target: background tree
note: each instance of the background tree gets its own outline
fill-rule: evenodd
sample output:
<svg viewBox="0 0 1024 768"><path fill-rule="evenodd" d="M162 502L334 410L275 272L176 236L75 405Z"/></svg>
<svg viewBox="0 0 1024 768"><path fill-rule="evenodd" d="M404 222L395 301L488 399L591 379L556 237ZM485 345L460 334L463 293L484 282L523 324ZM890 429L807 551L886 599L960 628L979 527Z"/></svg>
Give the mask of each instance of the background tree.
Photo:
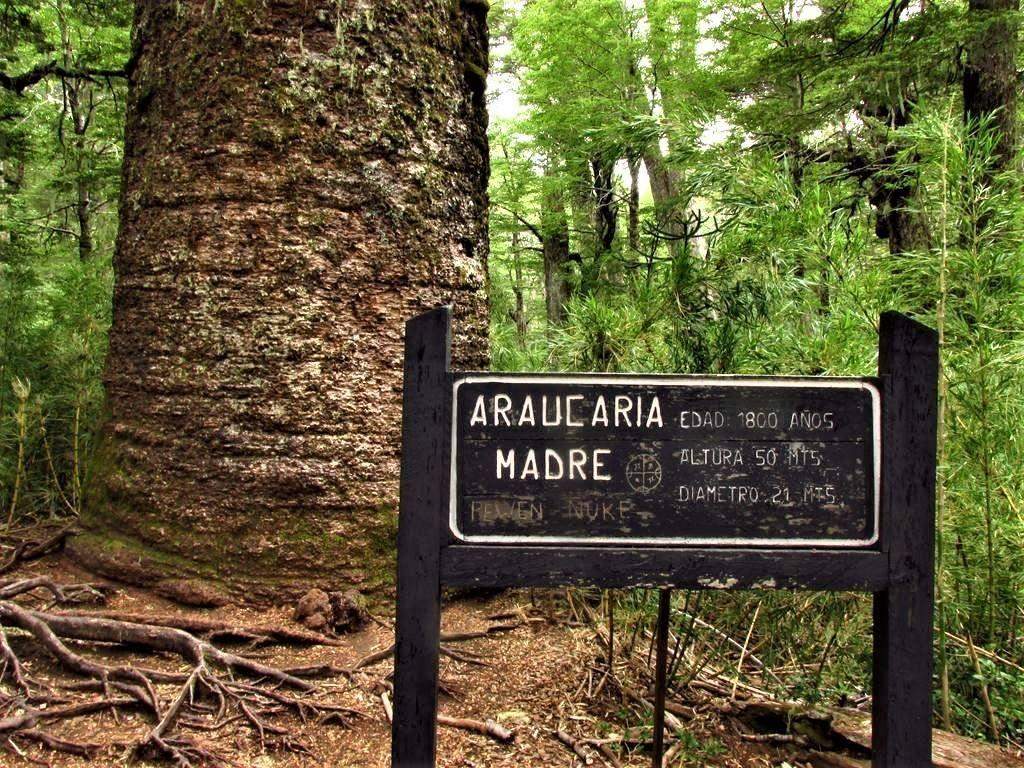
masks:
<svg viewBox="0 0 1024 768"><path fill-rule="evenodd" d="M967 52L963 78L963 94L965 119L976 126L990 120L998 134L997 154L999 166L1005 168L1014 161L1017 129L1017 93L1020 87L1017 58L1020 0L970 0L968 19L970 23L967 38Z"/></svg>
<svg viewBox="0 0 1024 768"><path fill-rule="evenodd" d="M6 520L26 515L52 516L78 513L102 397L99 378L109 325L112 254L120 173L124 96L124 65L126 61L130 7L114 0L84 3L54 2L7 2L0 6L0 447L0 500Z"/></svg>
<svg viewBox="0 0 1024 768"><path fill-rule="evenodd" d="M546 337L530 322L525 344L509 347L504 316L491 317L496 364L509 368L860 374L874 370L875 321L882 308L900 308L941 329L943 356L939 541L938 722L969 733L1007 740L1019 739L1024 686L1015 668L1023 658L1018 512L1022 507L1019 465L1022 354L1020 192L1015 170L1017 7L939 0L922 4L891 0L825 3L728 0L707 4L654 0L644 2L532 2L509 20L523 110L503 131L518 136L518 152L532 157L535 180L550 157L570 168L599 155L616 167L610 184L620 199L618 238L601 260L600 277L567 299L564 319ZM785 595L737 596L707 597L701 610L742 637L757 605L771 630L752 640L765 657L819 670L813 678L791 676L786 695L815 697L864 689L870 664L862 634L870 619L865 601L843 595L794 601ZM595 257L593 231L587 216L572 219L570 251L580 252L579 283ZM506 234L492 231L492 292L496 306L505 294ZM523 307L538 314L539 273L532 281L527 264ZM522 197L520 217L531 221L544 210L541 197ZM783 618L795 611L813 615L805 632ZM632 174L630 163L654 147L661 154ZM994 655L973 664L966 638ZM569 172L564 187L571 190L579 172Z"/></svg>

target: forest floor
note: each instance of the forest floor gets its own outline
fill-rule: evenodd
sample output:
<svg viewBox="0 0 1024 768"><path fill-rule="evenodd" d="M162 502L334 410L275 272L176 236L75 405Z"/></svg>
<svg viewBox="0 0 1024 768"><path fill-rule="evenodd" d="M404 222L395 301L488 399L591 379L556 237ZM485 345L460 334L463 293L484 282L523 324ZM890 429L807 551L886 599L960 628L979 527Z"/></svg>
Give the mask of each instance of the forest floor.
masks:
<svg viewBox="0 0 1024 768"><path fill-rule="evenodd" d="M448 646L458 658L441 656L441 712L452 717L496 722L516 734L510 745L455 727L441 726L438 732L438 765L448 768L499 768L539 766L649 766L650 713L646 704L646 684L624 663L606 680L605 652L592 627L569 621L555 609L565 603L516 591L485 597L463 597L446 601L442 624L445 632L468 632L499 626L501 630ZM229 765L263 768L317 766L382 768L389 764L388 682L392 661L386 657L363 667L350 678L341 674L316 681L315 703L349 707L359 715L342 717L274 715L267 733L259 734L240 717L223 719L216 730L176 726ZM749 704L748 695L709 683L674 696L675 730L666 740L676 766L857 768L870 765L862 743L864 713L848 712L854 724L833 751L816 751L804 736L781 733L778 723L759 734L751 718L736 716ZM98 748L89 758L56 753L30 740L13 740L0 755L0 765L105 766L158 765L135 757L133 748L153 729L153 718L141 712L109 710L46 724L46 732L68 742ZM286 668L322 665L348 670L393 642L389 621L381 617L335 646L218 645L269 665ZM74 609L109 614L199 617L236 626L278 626L300 630L288 608L258 610L236 606L199 610L183 608L145 591L117 585L101 607ZM30 636L8 629L7 638L31 680L53 690L64 690L77 679L64 674ZM110 666L135 664L181 671L180 660L112 646L67 642L72 649ZM37 561L13 574L19 580L43 574L64 585L96 580L59 554ZM994 750L980 762L990 768L1024 766L1024 761ZM163 702L174 699L174 686L157 686ZM41 609L50 607L30 598L23 603ZM596 741L606 742L603 755ZM764 726L764 711L756 718Z"/></svg>

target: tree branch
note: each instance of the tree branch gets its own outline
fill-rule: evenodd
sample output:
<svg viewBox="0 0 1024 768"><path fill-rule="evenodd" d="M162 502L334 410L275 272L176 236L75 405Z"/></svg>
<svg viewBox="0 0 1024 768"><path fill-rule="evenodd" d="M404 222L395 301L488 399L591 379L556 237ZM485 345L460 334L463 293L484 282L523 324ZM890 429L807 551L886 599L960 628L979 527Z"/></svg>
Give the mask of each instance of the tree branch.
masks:
<svg viewBox="0 0 1024 768"><path fill-rule="evenodd" d="M25 90L50 76L56 75L65 79L94 81L104 78L127 78L126 68L113 69L95 68L90 67L75 69L70 69L58 64L57 60L51 60L37 65L27 71L17 75L11 75L0 71L0 88L11 91L18 95L22 95Z"/></svg>

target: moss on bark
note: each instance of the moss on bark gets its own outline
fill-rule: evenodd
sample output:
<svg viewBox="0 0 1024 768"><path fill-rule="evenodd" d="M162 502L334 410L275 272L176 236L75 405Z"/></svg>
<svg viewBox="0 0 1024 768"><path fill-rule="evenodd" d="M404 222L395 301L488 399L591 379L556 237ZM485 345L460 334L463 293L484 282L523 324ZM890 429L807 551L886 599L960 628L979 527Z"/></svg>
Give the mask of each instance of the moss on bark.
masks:
<svg viewBox="0 0 1024 768"><path fill-rule="evenodd" d="M457 362L469 368L486 364L486 115L478 70L486 70L486 27L481 13L441 0L389 0L347 3L270 0L213 10L208 2L139 0L134 37L137 57L131 84L110 350L105 378L110 413L84 519L92 532L80 545L96 554L136 547L157 567L203 575L233 590L285 597L312 584L375 590L391 573L388 542L394 525L399 450L402 329L407 317L444 302L455 305Z"/></svg>

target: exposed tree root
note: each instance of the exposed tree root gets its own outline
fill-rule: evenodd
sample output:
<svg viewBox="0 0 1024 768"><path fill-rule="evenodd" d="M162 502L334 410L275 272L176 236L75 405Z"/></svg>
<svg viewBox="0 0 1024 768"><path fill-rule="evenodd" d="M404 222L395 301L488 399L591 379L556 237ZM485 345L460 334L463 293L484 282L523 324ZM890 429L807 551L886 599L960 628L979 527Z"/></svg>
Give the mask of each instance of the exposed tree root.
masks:
<svg viewBox="0 0 1024 768"><path fill-rule="evenodd" d="M93 612L82 614L66 612L62 615L102 618L132 623L138 623L180 629L207 640L217 642L236 642L260 644L273 643L277 644L307 646L333 646L342 647L348 644L343 640L314 632L269 625L249 626L239 626L206 618L172 614L150 614L107 612Z"/></svg>
<svg viewBox="0 0 1024 768"><path fill-rule="evenodd" d="M102 745L90 743L72 741L56 737L44 731L30 728L19 732L8 738L7 743L17 753L17 742L21 740L31 741L39 743L51 750L82 757L92 757L103 749Z"/></svg>
<svg viewBox="0 0 1024 768"><path fill-rule="evenodd" d="M61 550L73 531L72 527L64 527L40 539L27 539L19 542L11 548L11 553L4 562L0 564L0 576L9 573L21 565Z"/></svg>
<svg viewBox="0 0 1024 768"><path fill-rule="evenodd" d="M209 641L165 622L126 621L101 615L36 611L12 600L43 591L59 605L103 598L99 591L86 585L59 585L44 576L0 585L0 677L11 685L18 696L0 695L0 745L26 757L19 744L31 741L56 751L85 756L95 755L102 747L63 739L46 729L56 722L106 711L142 710L154 723L143 739L130 746L138 756L167 759L182 768L204 764L231 764L185 731L212 732L235 724L247 728L263 745L298 752L309 752L284 724L274 721L286 712L303 719L346 724L360 712L312 699L317 687L304 677L348 672L319 666L286 671L218 648ZM24 667L9 642L5 631L15 629L32 637L33 647L44 651L65 671L85 679L63 687L66 691L95 692L101 696L83 702L60 698L25 674ZM188 670L147 668L130 664L115 665L98 662L78 651L80 645L100 644L176 657ZM266 632L259 627L250 633L283 642L311 642L306 633ZM160 697L159 688L177 687L170 700ZM231 627L230 635L239 639L245 630ZM224 631L222 627L205 627L208 634Z"/></svg>

